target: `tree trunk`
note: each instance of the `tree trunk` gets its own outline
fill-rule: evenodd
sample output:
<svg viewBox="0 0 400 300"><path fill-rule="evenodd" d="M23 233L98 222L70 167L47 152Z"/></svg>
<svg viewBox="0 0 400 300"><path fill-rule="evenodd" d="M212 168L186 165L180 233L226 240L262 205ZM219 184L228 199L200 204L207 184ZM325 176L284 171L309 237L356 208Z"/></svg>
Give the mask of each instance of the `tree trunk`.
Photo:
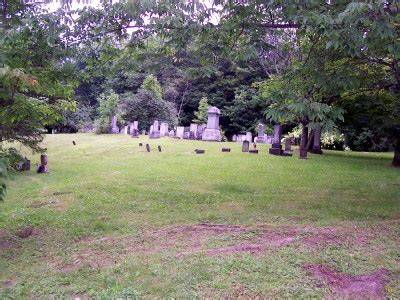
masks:
<svg viewBox="0 0 400 300"><path fill-rule="evenodd" d="M310 132L308 136L307 147L307 151L311 151L312 150L315 133L313 129L311 130L310 131Z"/></svg>
<svg viewBox="0 0 400 300"><path fill-rule="evenodd" d="M302 122L301 124L302 126L302 130L300 148L300 154L299 158L302 159L307 159L307 152L308 134L308 127L306 126L307 124L306 122Z"/></svg>
<svg viewBox="0 0 400 300"><path fill-rule="evenodd" d="M398 139L396 145L395 143L394 156L392 163L392 166L396 167L400 167L400 139Z"/></svg>
<svg viewBox="0 0 400 300"><path fill-rule="evenodd" d="M310 152L314 154L322 154L321 145L321 129L322 128L318 127L316 129L315 127L313 139L312 148Z"/></svg>

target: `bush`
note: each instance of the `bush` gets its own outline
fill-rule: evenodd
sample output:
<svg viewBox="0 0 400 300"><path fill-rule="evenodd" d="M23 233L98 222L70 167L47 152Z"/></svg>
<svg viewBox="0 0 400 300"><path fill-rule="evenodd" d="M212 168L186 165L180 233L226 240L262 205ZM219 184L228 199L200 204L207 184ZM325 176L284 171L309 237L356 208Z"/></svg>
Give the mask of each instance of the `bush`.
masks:
<svg viewBox="0 0 400 300"><path fill-rule="evenodd" d="M19 168L20 163L24 162L26 160L25 159L15 148L11 148L5 149L0 148L0 200L4 200L5 195L6 191L6 187L7 171L10 170L18 170Z"/></svg>
<svg viewBox="0 0 400 300"><path fill-rule="evenodd" d="M340 133L337 131L331 131L329 132L323 132L321 136L321 144L322 148L332 150L344 150L344 144L345 138L344 140L344 135Z"/></svg>
<svg viewBox="0 0 400 300"><path fill-rule="evenodd" d="M123 119L130 122L137 121L139 122L139 128L148 130L148 129L156 119L160 122L167 122L170 126L177 125L177 113L173 103L155 98L151 92L141 89L135 94L131 93L127 93L121 96L120 107L119 106Z"/></svg>

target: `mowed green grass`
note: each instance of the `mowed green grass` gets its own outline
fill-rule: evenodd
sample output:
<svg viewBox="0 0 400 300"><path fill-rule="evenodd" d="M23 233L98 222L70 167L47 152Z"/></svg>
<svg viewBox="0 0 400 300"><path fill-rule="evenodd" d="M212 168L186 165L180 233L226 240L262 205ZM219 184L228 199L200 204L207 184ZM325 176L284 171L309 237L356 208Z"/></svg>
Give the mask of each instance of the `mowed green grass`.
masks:
<svg viewBox="0 0 400 300"><path fill-rule="evenodd" d="M379 249L366 254L365 249L350 249L332 245L317 251L295 246L283 247L261 256L244 253L220 256L197 254L177 258L171 251L143 254L133 253L118 257L118 246L103 250L113 254L113 264L98 268L84 267L65 273L55 266L58 258L69 262L82 245L78 242L85 238L128 235L139 236L143 230L199 223L252 225L256 224L306 226L384 226L397 234L400 214L400 170L390 167L392 153L356 153L325 151L323 155L309 155L309 160L300 160L296 151L293 157L279 157L268 155L268 145L258 145L259 155L242 153L240 143L217 143L169 139L150 140L146 137L135 139L125 135L60 134L47 136L44 143L48 150L50 174L36 174L35 168L40 156L26 153L32 159L32 171L12 175L8 183L8 193L5 201L0 204L0 232L4 239L11 239L12 247L4 247L0 256L0 295L4 297L53 296L115 297L119 296L178 297L227 296L322 297L330 292L329 287L322 285L304 271L303 265L307 263L325 263L338 270L354 274L371 271L383 267L394 273L399 272L398 259L398 239L383 238L370 242ZM31 226L37 234L26 239L14 238L16 230ZM392 279L387 286L388 296L400 297L397 279ZM221 153L221 147L232 147L231 153ZM205 149L206 154L196 155L193 149ZM146 153L145 143L151 144L152 152ZM161 154L157 150L158 144L163 148Z"/></svg>

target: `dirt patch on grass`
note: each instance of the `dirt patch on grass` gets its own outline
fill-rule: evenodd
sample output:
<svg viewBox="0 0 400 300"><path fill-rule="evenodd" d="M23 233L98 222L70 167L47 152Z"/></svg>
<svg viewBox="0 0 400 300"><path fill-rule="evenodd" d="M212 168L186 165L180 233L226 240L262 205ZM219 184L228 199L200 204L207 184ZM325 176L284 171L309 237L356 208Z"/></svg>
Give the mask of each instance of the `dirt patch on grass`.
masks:
<svg viewBox="0 0 400 300"><path fill-rule="evenodd" d="M136 235L90 237L82 239L79 243L81 248L89 249L74 254L70 262L58 268L66 272L86 266L97 268L111 265L115 263L115 249L119 249L118 259L134 254L143 255L159 253L166 253L178 256L198 254L215 255L247 253L257 255L263 254L270 249L289 246L294 244L318 251L322 247L336 245L344 247L361 249L369 244L371 240L377 236L382 236L383 232L378 228L373 229L364 227L334 227L287 226L253 225L206 224L194 224L192 225L171 226L158 229L147 229Z"/></svg>
<svg viewBox="0 0 400 300"><path fill-rule="evenodd" d="M60 271L67 273L71 272L84 267L88 267L92 269L96 269L113 265L117 263L117 259L113 259L113 258L109 253L88 249L87 249L73 255L71 261L67 263L59 263L61 262L55 264Z"/></svg>
<svg viewBox="0 0 400 300"><path fill-rule="evenodd" d="M62 201L58 199L49 199L51 200L43 201L35 201L29 206L32 208L37 208L50 207L60 209L64 207L64 205Z"/></svg>
<svg viewBox="0 0 400 300"><path fill-rule="evenodd" d="M380 269L371 273L358 275L352 275L345 273L340 273L335 271L324 265L309 265L304 267L314 276L325 282L331 289L335 298L356 299L386 299L385 285L388 281L389 272L385 269Z"/></svg>

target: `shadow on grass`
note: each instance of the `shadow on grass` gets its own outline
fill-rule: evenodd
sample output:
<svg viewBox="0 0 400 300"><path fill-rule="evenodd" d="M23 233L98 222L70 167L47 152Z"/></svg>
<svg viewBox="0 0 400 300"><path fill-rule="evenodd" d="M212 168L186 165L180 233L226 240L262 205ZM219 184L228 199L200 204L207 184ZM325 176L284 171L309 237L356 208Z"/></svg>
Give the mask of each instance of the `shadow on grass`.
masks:
<svg viewBox="0 0 400 300"><path fill-rule="evenodd" d="M391 163L393 158L387 155L394 154L387 152L381 153L373 152L369 153L361 152L351 152L339 151L335 151L329 150L331 151L324 151L323 156L348 160L361 161L369 161L369 163L372 163L382 165L382 162L387 162L387 166L391 166ZM311 154L314 156L317 154Z"/></svg>

